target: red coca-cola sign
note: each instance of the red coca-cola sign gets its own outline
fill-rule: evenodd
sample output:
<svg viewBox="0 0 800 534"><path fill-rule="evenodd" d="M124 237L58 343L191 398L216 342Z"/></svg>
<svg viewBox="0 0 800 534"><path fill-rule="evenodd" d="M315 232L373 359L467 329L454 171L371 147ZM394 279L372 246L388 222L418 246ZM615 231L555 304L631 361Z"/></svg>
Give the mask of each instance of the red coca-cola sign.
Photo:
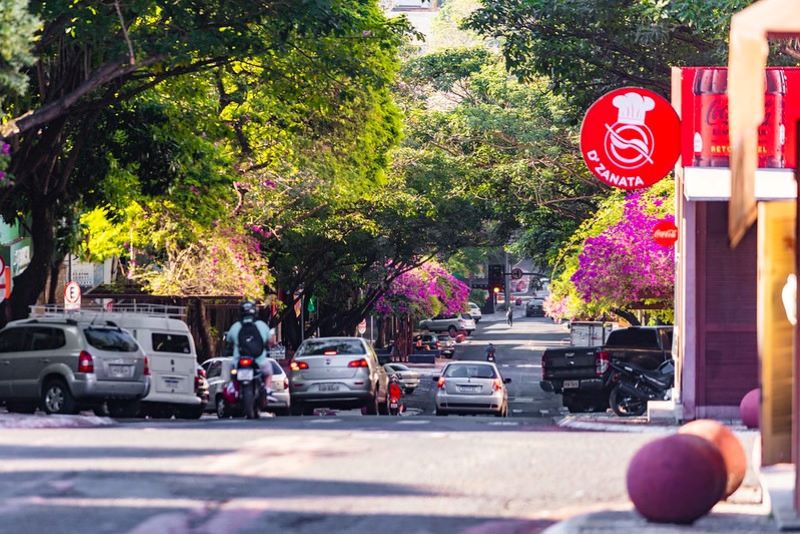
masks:
<svg viewBox="0 0 800 534"><path fill-rule="evenodd" d="M670 103L659 95L646 89L635 87L626 87L608 93L596 101L587 112L581 127L580 144L584 160L592 173L599 179L610 186L630 190L648 187L665 177L672 169L680 153L680 122Z"/></svg>
<svg viewBox="0 0 800 534"><path fill-rule="evenodd" d="M727 89L727 67L691 67L681 69L681 100L682 136L683 141L681 161L683 166L708 167L730 167L729 123ZM800 117L800 69L793 67L769 67L764 72L765 89L764 102L764 120L758 129L758 168L793 168L796 161L794 128L790 128Z"/></svg>
<svg viewBox="0 0 800 534"><path fill-rule="evenodd" d="M665 219L657 222L653 227L652 234L654 242L660 246L669 247L673 246L678 239L678 229L672 220Z"/></svg>

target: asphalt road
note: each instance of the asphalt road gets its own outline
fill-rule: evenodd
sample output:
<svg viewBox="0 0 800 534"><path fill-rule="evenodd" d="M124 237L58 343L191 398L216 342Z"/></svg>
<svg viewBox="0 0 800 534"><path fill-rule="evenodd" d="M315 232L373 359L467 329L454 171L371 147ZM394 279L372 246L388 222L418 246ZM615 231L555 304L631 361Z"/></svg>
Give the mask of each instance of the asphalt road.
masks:
<svg viewBox="0 0 800 534"><path fill-rule="evenodd" d="M623 477L630 455L657 434L584 433L563 431L553 423L559 399L538 390L540 352L546 345L561 343L566 330L543 319L521 319L509 330L503 322L482 321L473 339L458 347L458 359L481 358L489 339L498 347L497 360L504 375L511 378L512 417L432 417L432 379L408 399L417 404L416 415L404 417L366 416L351 412L325 416L268 418L257 421L204 419L197 421L125 421L111 427L84 429L3 430L0 434L0 532L184 533L273 532L325 533L336 532L536 532L558 520L584 511L628 506Z"/></svg>

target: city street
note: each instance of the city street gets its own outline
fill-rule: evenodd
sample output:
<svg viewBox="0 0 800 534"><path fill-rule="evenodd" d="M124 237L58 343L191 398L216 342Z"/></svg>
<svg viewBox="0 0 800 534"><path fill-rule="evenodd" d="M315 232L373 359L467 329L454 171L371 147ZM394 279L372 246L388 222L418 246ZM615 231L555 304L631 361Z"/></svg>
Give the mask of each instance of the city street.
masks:
<svg viewBox="0 0 800 534"><path fill-rule="evenodd" d="M349 411L331 416L271 418L256 421L203 419L199 421L126 421L112 427L87 429L4 430L0 435L0 532L261 532L266 531L317 532L372 532L385 529L395 532L534 532L579 512L628 506L623 477L630 457L640 445L658 434L577 433L560 430L553 422L558 408L557 397L540 392L538 383L541 348L562 342L566 329L543 319L518 319L512 329L489 318L481 322L475 336L456 350L458 359L479 358L490 339L498 347L497 360L505 376L511 377L512 414L507 420L490 417L432 417L432 380L409 397L421 414L403 417L366 417Z"/></svg>

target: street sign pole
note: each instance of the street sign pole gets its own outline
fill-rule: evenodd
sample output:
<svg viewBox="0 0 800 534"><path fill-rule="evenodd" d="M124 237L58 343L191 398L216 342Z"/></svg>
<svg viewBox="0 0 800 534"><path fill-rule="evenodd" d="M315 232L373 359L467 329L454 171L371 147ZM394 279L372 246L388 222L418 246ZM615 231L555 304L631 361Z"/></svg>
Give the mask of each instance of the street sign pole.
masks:
<svg viewBox="0 0 800 534"><path fill-rule="evenodd" d="M510 299L510 265L508 253L504 251L504 298L506 305L506 310L510 309L511 304Z"/></svg>

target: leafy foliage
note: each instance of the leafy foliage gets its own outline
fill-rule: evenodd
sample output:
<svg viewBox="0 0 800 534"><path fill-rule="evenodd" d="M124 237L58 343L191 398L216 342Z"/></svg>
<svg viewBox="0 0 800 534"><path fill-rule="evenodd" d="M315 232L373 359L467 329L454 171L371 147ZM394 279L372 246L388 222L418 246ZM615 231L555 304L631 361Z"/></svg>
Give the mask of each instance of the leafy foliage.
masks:
<svg viewBox="0 0 800 534"><path fill-rule="evenodd" d="M0 0L0 120L3 116L3 106L6 95L12 93L19 95L25 94L28 79L22 70L34 62L34 57L30 50L34 40L34 33L39 27L39 20L27 10L29 0Z"/></svg>
<svg viewBox="0 0 800 534"><path fill-rule="evenodd" d="M375 306L375 311L385 315L392 314L409 315L413 318L418 318L434 316L441 313L450 314L457 314L466 310L469 287L446 271L441 265L435 262L427 262L421 266L403 273L393 280L389 288L378 300Z"/></svg>

